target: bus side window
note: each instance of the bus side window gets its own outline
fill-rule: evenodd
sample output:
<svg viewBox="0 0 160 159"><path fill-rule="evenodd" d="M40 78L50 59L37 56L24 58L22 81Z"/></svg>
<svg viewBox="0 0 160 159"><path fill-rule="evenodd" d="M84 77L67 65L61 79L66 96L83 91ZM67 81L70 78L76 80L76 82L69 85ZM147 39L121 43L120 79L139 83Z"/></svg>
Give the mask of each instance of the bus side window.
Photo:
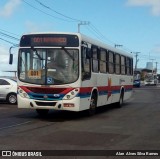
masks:
<svg viewBox="0 0 160 159"><path fill-rule="evenodd" d="M125 57L123 56L121 56L121 74L124 75L125 75Z"/></svg>
<svg viewBox="0 0 160 159"><path fill-rule="evenodd" d="M116 74L120 74L121 73L120 70L121 72L120 67L121 69L120 64L120 55L116 53L115 56L115 72Z"/></svg>
<svg viewBox="0 0 160 159"><path fill-rule="evenodd" d="M86 47L82 46L81 48L82 52L82 80L85 80L90 79L91 75L91 59L88 55L90 54L90 49Z"/></svg>
<svg viewBox="0 0 160 159"><path fill-rule="evenodd" d="M132 61L128 56L126 59L126 71L127 75L132 75L133 74L132 71Z"/></svg>
<svg viewBox="0 0 160 159"><path fill-rule="evenodd" d="M106 73L107 71L107 63L106 58L107 60L107 55L105 50L100 50L100 72L102 73Z"/></svg>
<svg viewBox="0 0 160 159"><path fill-rule="evenodd" d="M98 73L99 71L99 67L98 60L99 62L98 57L98 48L92 48L92 71Z"/></svg>
<svg viewBox="0 0 160 159"><path fill-rule="evenodd" d="M109 50L109 54L108 57L109 55L108 62L109 73L112 74L114 73L114 53L110 51Z"/></svg>

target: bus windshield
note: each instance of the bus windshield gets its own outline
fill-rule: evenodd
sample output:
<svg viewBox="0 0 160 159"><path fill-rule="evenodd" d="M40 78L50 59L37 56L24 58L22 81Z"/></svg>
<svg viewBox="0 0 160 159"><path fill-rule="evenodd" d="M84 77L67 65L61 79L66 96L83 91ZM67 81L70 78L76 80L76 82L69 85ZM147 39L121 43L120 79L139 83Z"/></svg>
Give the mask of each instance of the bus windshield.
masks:
<svg viewBox="0 0 160 159"><path fill-rule="evenodd" d="M78 68L79 68L78 57L78 50L76 49L69 49L65 48L57 49L51 48L53 49L31 49L25 48L19 50L18 72L18 76L21 81L29 83L44 85L55 85L66 84L75 82L78 78L79 73Z"/></svg>
<svg viewBox="0 0 160 159"><path fill-rule="evenodd" d="M152 75L147 75L146 78L147 81L154 80L154 76Z"/></svg>

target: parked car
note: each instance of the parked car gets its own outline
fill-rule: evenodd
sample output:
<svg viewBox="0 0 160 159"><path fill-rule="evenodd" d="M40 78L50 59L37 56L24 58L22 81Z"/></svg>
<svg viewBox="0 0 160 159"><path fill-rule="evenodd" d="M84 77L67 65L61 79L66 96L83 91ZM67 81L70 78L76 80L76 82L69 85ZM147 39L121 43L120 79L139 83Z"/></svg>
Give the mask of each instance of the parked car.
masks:
<svg viewBox="0 0 160 159"><path fill-rule="evenodd" d="M135 87L140 87L141 85L141 81L139 80L134 80L133 85Z"/></svg>
<svg viewBox="0 0 160 159"><path fill-rule="evenodd" d="M17 102L17 82L11 79L4 78L0 78L0 100L5 100L9 103L12 104L16 104Z"/></svg>

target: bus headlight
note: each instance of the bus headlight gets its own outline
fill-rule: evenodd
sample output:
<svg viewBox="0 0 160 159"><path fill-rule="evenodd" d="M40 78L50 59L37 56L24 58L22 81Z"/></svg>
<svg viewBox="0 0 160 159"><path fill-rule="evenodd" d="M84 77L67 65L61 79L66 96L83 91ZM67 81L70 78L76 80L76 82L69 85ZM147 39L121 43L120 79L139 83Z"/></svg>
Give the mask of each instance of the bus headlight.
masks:
<svg viewBox="0 0 160 159"><path fill-rule="evenodd" d="M74 89L68 93L63 97L63 100L69 100L74 98L79 92L79 88L76 88Z"/></svg>
<svg viewBox="0 0 160 159"><path fill-rule="evenodd" d="M19 87L18 88L18 93L21 97L26 98L30 98L26 92L22 89Z"/></svg>

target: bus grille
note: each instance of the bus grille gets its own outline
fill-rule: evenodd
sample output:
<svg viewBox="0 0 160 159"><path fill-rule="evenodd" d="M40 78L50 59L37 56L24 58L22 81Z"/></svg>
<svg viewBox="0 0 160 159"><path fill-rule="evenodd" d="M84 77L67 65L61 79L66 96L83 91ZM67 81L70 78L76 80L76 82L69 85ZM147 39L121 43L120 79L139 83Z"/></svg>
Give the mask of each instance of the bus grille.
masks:
<svg viewBox="0 0 160 159"><path fill-rule="evenodd" d="M38 102L36 101L37 106L55 106L56 104L56 102Z"/></svg>

